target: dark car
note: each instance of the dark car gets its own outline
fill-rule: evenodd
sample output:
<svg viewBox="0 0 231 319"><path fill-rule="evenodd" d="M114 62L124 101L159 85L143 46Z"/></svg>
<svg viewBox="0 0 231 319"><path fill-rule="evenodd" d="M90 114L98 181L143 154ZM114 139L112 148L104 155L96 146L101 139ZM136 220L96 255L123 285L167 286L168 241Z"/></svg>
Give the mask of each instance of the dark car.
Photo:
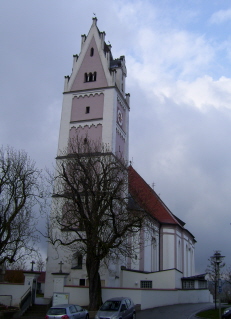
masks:
<svg viewBox="0 0 231 319"><path fill-rule="evenodd" d="M113 298L106 301L100 308L97 313L95 317L95 319L134 319L136 318L136 314L134 305L133 301L129 298L125 297L120 297L116 298Z"/></svg>
<svg viewBox="0 0 231 319"><path fill-rule="evenodd" d="M83 309L81 306L70 304L60 304L62 305L57 305L50 308L47 313L45 317L45 319L57 319L76 319L80 318L89 319L89 315L87 310Z"/></svg>
<svg viewBox="0 0 231 319"><path fill-rule="evenodd" d="M222 318L231 319L231 307L227 308L226 308L223 313L222 316Z"/></svg>

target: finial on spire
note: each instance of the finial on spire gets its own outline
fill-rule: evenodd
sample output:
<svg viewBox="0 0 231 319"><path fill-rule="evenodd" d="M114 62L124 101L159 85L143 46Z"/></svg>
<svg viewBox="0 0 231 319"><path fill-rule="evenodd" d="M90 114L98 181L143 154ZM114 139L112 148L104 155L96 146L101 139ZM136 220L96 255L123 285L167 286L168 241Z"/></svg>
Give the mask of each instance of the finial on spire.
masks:
<svg viewBox="0 0 231 319"><path fill-rule="evenodd" d="M93 25L95 25L96 27L97 23L97 17L95 15L92 19L93 21ZM93 14L94 14L94 13L93 12Z"/></svg>

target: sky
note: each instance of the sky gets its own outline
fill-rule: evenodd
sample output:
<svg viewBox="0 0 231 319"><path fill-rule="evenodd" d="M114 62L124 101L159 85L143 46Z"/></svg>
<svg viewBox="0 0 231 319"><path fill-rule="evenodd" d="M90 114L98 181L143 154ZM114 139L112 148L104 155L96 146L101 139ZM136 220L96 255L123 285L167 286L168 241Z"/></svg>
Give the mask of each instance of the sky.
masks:
<svg viewBox="0 0 231 319"><path fill-rule="evenodd" d="M204 273L208 263L208 258L218 249L225 257L226 266L231 266L231 80L231 2L222 0L83 0L0 0L0 145L9 145L17 149L24 149L37 164L38 168L52 167L57 150L64 81L64 75L71 75L73 55L80 53L81 35L88 33L95 13L98 20L97 25L100 31L106 31L106 42L111 44L114 58L125 56L128 73L125 92L130 93L130 133L129 156L133 166L149 185L154 184L154 189L172 212L186 223L185 227L194 235L196 240L196 273ZM41 249L46 254L46 248L44 244Z"/></svg>

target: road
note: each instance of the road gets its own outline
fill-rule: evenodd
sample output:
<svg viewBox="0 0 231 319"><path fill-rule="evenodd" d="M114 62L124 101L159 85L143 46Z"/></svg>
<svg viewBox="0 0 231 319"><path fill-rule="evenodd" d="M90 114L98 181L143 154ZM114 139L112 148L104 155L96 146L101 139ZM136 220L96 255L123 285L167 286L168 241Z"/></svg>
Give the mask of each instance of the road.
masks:
<svg viewBox="0 0 231 319"><path fill-rule="evenodd" d="M136 319L170 319L168 318L175 319L196 319L195 314L203 310L208 309L215 306L211 303L201 303L199 304L181 304L169 306L158 307L138 312L137 313Z"/></svg>

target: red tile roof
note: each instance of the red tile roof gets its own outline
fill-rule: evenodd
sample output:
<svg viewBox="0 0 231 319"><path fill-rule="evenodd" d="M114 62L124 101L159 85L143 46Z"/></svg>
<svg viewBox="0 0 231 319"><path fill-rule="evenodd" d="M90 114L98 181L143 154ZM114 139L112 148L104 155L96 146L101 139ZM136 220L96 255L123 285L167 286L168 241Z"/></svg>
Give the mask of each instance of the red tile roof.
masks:
<svg viewBox="0 0 231 319"><path fill-rule="evenodd" d="M174 216L171 212L156 193L144 180L135 170L131 165L128 169L129 175L129 193L140 207L146 211L161 223L174 224L183 227L184 223Z"/></svg>

